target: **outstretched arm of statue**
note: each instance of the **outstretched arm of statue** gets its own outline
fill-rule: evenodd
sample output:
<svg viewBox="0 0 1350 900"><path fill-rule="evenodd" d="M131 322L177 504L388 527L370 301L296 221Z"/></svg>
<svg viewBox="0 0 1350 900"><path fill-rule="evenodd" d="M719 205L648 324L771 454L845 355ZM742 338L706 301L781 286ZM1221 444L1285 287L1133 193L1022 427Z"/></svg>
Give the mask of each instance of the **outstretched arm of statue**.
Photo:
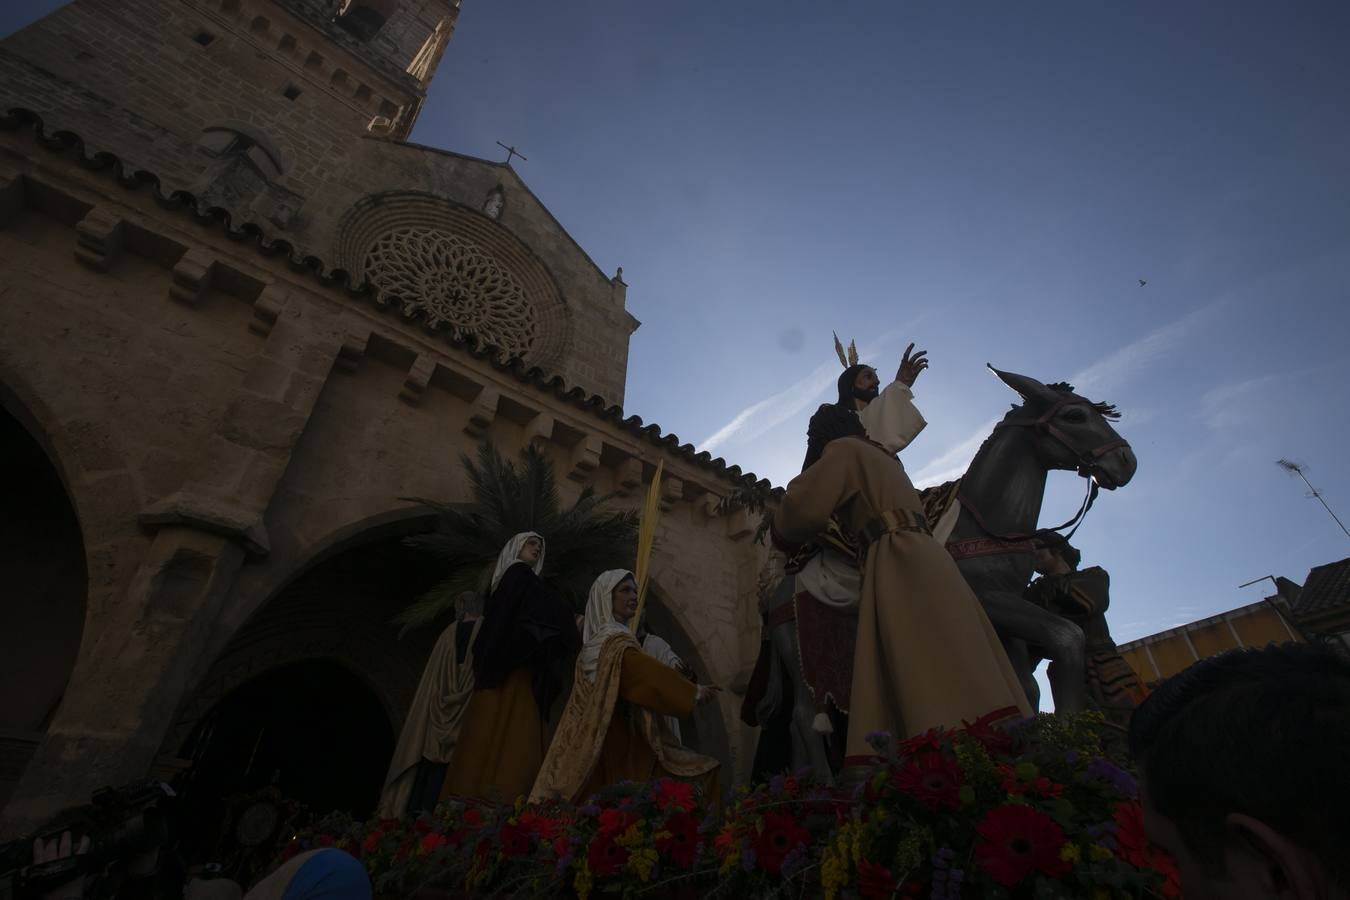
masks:
<svg viewBox="0 0 1350 900"><path fill-rule="evenodd" d="M645 708L662 715L684 717L692 712L699 695L698 686L667 666L636 649L628 649L623 656L619 692L621 697L631 704Z"/></svg>

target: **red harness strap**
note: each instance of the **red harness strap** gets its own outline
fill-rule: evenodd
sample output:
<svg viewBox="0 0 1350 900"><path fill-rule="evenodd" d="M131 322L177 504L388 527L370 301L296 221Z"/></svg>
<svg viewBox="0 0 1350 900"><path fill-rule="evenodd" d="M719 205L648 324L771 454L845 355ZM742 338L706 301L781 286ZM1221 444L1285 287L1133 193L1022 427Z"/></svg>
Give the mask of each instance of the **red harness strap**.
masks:
<svg viewBox="0 0 1350 900"><path fill-rule="evenodd" d="M973 538L964 540L946 543L946 549L953 559L958 561L971 558L1016 553L1032 553L1037 548L1032 540L1019 540L1013 541L994 538Z"/></svg>

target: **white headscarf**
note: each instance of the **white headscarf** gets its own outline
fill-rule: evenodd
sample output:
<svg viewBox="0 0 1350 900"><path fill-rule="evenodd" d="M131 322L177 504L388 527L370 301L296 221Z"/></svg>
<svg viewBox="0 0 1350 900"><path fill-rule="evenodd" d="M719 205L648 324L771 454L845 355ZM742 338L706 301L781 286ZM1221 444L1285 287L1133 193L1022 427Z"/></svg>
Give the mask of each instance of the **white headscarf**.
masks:
<svg viewBox="0 0 1350 900"><path fill-rule="evenodd" d="M633 635L630 628L614 619L612 591L626 578L633 577L633 573L627 570L616 569L603 572L594 582L590 590L584 617L583 636L583 645L578 662L582 672L589 680L594 680L598 666L601 649L606 640L617 634Z"/></svg>
<svg viewBox="0 0 1350 900"><path fill-rule="evenodd" d="M533 564L533 569L536 575L540 574L543 566L545 545L543 537L536 532L523 532L514 536L503 548L499 554L491 581L490 591L495 591L504 574L511 565L518 561L521 549L527 540L532 537L537 538L540 543L540 551L537 561Z"/></svg>

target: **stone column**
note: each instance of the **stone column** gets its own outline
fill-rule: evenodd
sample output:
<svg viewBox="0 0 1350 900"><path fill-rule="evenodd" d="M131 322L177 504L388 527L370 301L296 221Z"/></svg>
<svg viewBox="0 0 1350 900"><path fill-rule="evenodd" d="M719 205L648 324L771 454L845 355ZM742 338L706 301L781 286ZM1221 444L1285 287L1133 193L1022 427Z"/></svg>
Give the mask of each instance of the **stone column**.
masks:
<svg viewBox="0 0 1350 900"><path fill-rule="evenodd" d="M88 801L93 791L105 786L116 786L146 774L180 703L202 671L201 659L237 574L247 558L268 552L263 516L342 345L342 332L333 314L270 287L257 302L266 340L208 442L191 465L181 490L141 513L141 524L156 531L149 551L95 638L85 642L60 707L0 819L0 837L11 837L41 824L61 808Z"/></svg>

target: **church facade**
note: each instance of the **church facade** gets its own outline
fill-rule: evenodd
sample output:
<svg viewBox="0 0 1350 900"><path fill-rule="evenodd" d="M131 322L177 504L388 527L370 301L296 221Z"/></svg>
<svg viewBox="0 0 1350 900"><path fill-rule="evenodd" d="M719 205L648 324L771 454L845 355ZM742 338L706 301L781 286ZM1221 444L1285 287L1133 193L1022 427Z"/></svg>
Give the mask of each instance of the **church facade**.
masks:
<svg viewBox="0 0 1350 900"><path fill-rule="evenodd" d="M11 836L104 786L203 767L225 790L292 777L319 801L357 808L374 794L437 629L400 638L388 619L437 575L399 541L431 524L410 496L462 502L469 492L458 458L488 438L508 455L532 443L548 454L571 495L588 484L638 506L658 462L664 464L651 623L704 677L732 689L694 721L692 741L738 776L748 773L754 738L736 716L758 640L756 519L721 502L735 491L769 486L623 411L629 339L636 327L622 278L603 273L508 166L406 142L458 16L458 0L77 0L0 43L0 494L8 498L0 557L8 590L0 609L0 834ZM349 786L348 796L321 796L335 782Z"/></svg>

